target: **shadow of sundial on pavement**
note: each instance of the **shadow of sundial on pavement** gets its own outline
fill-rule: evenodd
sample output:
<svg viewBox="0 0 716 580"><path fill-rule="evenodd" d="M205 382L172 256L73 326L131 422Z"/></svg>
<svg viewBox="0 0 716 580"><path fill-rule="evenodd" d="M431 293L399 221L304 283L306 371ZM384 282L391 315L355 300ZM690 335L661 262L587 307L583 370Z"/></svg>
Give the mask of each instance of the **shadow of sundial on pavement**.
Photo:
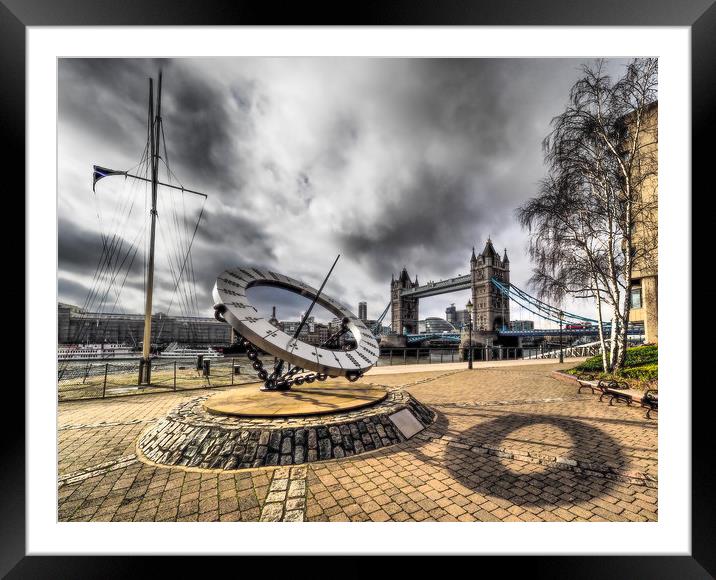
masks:
<svg viewBox="0 0 716 580"><path fill-rule="evenodd" d="M421 460L448 471L457 482L478 493L501 497L519 506L569 506L603 496L618 483L613 479L592 474L580 473L563 465L552 463L542 464L502 458L491 453L481 453L448 445L439 456L425 453L422 448L431 443L427 441L411 451ZM496 449L509 447L509 443L505 443L512 433L522 428L544 425L558 429L567 435L571 442L570 448L560 455L567 460L587 456L598 449L600 456L608 455L610 464L624 467L628 461L618 443L601 429L563 416L508 414L479 424L463 431L450 431L447 416L438 412L436 422L428 429L442 435L447 435L471 446ZM506 462L517 465L513 470L507 466ZM599 458L595 457L589 462L600 463ZM526 467L525 472L520 471L520 463Z"/></svg>

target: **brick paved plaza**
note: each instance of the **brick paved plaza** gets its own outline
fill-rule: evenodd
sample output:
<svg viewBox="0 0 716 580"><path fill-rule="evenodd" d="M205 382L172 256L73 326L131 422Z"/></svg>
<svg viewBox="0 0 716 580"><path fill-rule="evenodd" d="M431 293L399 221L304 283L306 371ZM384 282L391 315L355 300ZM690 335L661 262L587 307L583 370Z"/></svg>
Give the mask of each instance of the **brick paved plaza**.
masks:
<svg viewBox="0 0 716 580"><path fill-rule="evenodd" d="M138 437L178 405L223 389L119 397L113 399L59 403L59 447L58 516L60 521L578 521L655 521L657 517L657 421L646 419L642 408L597 401L597 395L577 393L576 383L557 378L552 371L575 366L573 361L563 365L553 363L496 365L468 370L458 364L374 369L361 382L401 387L437 413L437 421L408 441L352 457L300 465L225 471L148 465L135 454Z"/></svg>

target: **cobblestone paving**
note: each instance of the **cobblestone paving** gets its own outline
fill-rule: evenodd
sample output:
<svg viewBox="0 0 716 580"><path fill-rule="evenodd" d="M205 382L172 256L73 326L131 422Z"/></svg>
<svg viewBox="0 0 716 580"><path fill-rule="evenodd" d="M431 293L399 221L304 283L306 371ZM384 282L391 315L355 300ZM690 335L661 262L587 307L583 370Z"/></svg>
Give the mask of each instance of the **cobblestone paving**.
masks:
<svg viewBox="0 0 716 580"><path fill-rule="evenodd" d="M146 465L135 456L138 435L178 405L209 392L203 391L130 397L109 401L92 401L60 404L58 422L59 453L58 518L63 521L652 521L657 519L657 421L645 419L643 409L597 402L597 395L576 393L576 385L557 380L550 372L570 365L541 365L455 371L436 371L365 377L366 382L402 387L439 414L436 422L412 439L358 456L302 465L227 471Z"/></svg>
<svg viewBox="0 0 716 580"><path fill-rule="evenodd" d="M299 464L334 458L340 459L397 443L406 439L391 421L391 417L400 412L408 412L425 427L433 422L435 414L399 387L389 387L386 399L368 407L334 414L288 418L247 418L213 414L204 408L205 397L199 397L173 409L167 417L157 422L140 437L137 449L143 460L157 465L195 467L228 470L253 467Z"/></svg>

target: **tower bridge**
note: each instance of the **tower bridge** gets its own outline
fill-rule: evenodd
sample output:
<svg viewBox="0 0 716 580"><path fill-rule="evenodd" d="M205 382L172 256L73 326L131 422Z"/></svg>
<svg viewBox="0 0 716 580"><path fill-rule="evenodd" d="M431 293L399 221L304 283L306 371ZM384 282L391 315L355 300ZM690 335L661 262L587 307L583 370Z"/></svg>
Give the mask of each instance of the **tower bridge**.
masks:
<svg viewBox="0 0 716 580"><path fill-rule="evenodd" d="M473 329L478 332L493 333L509 324L510 316L510 300L492 281L493 279L509 286L509 261L506 248L501 258L489 237L481 254L476 255L474 247L470 261L470 273L466 275L420 285L417 276L412 281L405 266L397 279L393 276L391 283L391 299L392 327L397 334L403 335L418 334L419 306L419 299L457 291L471 289L471 300L474 305L472 316Z"/></svg>
<svg viewBox="0 0 716 580"><path fill-rule="evenodd" d="M397 279L393 276L391 282L391 326L395 334L382 337L381 344L388 347L417 345L433 339L458 343L467 342L467 337L460 333L444 333L439 335L418 332L419 299L462 290L471 290L471 301L474 306L471 317L473 344L486 344L518 346L524 338L555 336L566 337L597 336L599 326L596 320L562 310L530 295L510 282L510 266L506 249L502 257L497 253L489 237L480 255L473 249L470 261L470 273L436 282L432 281L421 285L416 276L413 281L404 266ZM511 301L546 322L559 324L559 329L509 330ZM643 327L629 325L628 335L638 336L643 334ZM604 322L601 327L606 335L611 335L610 325Z"/></svg>

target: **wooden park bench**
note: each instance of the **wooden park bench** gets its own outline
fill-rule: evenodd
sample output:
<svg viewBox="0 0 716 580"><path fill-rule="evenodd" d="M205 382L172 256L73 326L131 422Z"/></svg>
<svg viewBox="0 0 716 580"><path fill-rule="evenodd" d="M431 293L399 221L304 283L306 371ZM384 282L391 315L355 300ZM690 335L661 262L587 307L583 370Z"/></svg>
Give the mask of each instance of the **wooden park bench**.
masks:
<svg viewBox="0 0 716 580"><path fill-rule="evenodd" d="M609 380L600 379L597 384L597 388L601 393L599 400L601 402L605 396L611 397L610 398L609 404L612 405L614 400L622 400L626 402L630 405L631 404L634 393L642 393L639 391L630 389L628 383L611 379Z"/></svg>
<svg viewBox="0 0 716 580"><path fill-rule="evenodd" d="M641 406L647 408L646 418L651 418L651 412L658 409L658 391L654 389L650 389L643 391L636 389L630 389L627 383L620 381L599 381L604 383L600 389L602 393L599 400L601 401L604 396L610 396L609 404L613 405L614 401L623 401L630 405L635 402L639 403Z"/></svg>
<svg viewBox="0 0 716 580"><path fill-rule="evenodd" d="M642 406L647 407L646 417L649 418L652 411L658 411L658 389L647 389L644 393L641 402Z"/></svg>
<svg viewBox="0 0 716 580"><path fill-rule="evenodd" d="M605 396L609 398L609 404L613 405L614 401L625 401L629 407L632 403L637 402L643 407L647 408L646 418L651 418L651 411L658 411L658 390L654 389L650 389L643 391L636 389L630 389L628 383L621 381L601 379L597 381L577 378L579 385L578 392L581 392L583 388L589 388L593 393L600 392L599 402L601 402Z"/></svg>
<svg viewBox="0 0 716 580"><path fill-rule="evenodd" d="M583 388L589 388L594 395L595 389L597 389L597 381L580 378L575 378L579 384L578 393L581 393Z"/></svg>

